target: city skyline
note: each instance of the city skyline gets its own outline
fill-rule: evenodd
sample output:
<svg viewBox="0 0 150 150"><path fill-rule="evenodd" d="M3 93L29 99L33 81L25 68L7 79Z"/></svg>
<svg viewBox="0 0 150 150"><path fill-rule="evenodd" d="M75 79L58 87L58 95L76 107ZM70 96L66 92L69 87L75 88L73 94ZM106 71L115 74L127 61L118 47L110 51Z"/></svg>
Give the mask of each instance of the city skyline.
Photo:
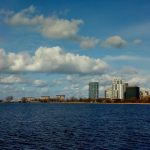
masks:
<svg viewBox="0 0 150 150"><path fill-rule="evenodd" d="M30 96L36 97L43 95L52 95L63 94L69 97L73 96L84 97L88 97L88 82L99 82L99 95L103 97L105 89L110 86L114 77L120 77L127 81L131 85L135 85L150 91L150 72L149 68L150 58L150 45L149 41L150 31L150 19L149 15L150 11L150 2L145 0L121 1L118 0L114 2L110 0L104 1L92 0L84 1L69 1L65 0L61 1L56 0L46 1L42 2L38 0L33 2L29 0L23 1L16 0L10 1L6 0L5 2L0 0L0 32L1 30L0 39L0 99L10 95L15 97Z"/></svg>

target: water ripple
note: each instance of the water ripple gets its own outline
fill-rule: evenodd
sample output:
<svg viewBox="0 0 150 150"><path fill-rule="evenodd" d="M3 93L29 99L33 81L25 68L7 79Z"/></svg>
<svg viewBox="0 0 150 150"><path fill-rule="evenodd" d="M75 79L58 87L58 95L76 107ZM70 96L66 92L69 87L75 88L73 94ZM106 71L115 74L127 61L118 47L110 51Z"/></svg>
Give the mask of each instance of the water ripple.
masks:
<svg viewBox="0 0 150 150"><path fill-rule="evenodd" d="M0 104L0 149L5 150L52 150L74 150L78 149L85 150L98 150L102 149L121 150L150 150L150 119L149 115L150 109L150 105L104 105L82 104L15 104Z"/></svg>

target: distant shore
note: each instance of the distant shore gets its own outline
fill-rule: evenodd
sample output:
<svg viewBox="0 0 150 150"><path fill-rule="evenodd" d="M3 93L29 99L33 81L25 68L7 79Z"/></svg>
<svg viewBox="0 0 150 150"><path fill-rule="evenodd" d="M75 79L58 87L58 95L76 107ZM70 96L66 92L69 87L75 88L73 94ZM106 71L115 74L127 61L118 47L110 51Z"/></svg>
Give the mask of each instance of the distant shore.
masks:
<svg viewBox="0 0 150 150"><path fill-rule="evenodd" d="M125 103L124 102L120 103L107 103L103 102L105 103L95 102L43 102L45 103L39 102L27 102L28 105L29 104L38 104L36 103L40 104L38 103L45 104L110 104L108 105L113 104L123 104L121 105L126 104L124 105L129 104L134 104L132 105L136 104L140 104L143 105L144 104L148 104L149 106L150 103L139 103L141 102L137 103L138 102L133 103L129 102ZM20 103L25 104L26 104L27 103L18 102L1 102L0 104L17 104L15 103L22 104Z"/></svg>

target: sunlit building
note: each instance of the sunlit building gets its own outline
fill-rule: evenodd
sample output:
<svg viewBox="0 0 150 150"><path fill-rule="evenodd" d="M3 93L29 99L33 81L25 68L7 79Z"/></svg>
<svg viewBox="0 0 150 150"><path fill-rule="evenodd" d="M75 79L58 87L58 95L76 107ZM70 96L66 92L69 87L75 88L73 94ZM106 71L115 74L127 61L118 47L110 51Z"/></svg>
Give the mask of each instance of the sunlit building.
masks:
<svg viewBox="0 0 150 150"><path fill-rule="evenodd" d="M112 87L110 87L106 89L105 92L105 98L110 98L111 100L112 96Z"/></svg>
<svg viewBox="0 0 150 150"><path fill-rule="evenodd" d="M143 90L141 91L140 92L140 98L143 98L149 96L149 91Z"/></svg>
<svg viewBox="0 0 150 150"><path fill-rule="evenodd" d="M125 84L124 80L118 79L114 79L112 83L112 98L115 99L124 99L125 88Z"/></svg>
<svg viewBox="0 0 150 150"><path fill-rule="evenodd" d="M65 99L65 95L56 95L56 99L60 101L64 101Z"/></svg>

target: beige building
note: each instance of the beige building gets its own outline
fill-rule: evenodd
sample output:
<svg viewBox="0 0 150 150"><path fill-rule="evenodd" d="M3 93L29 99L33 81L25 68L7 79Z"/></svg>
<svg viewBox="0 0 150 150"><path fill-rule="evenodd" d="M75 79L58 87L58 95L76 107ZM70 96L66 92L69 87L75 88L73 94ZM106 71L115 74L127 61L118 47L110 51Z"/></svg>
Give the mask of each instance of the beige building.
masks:
<svg viewBox="0 0 150 150"><path fill-rule="evenodd" d="M110 87L106 89L105 92L105 98L109 98L112 99L112 87Z"/></svg>
<svg viewBox="0 0 150 150"><path fill-rule="evenodd" d="M149 91L143 90L141 91L140 92L140 98L143 98L149 96Z"/></svg>
<svg viewBox="0 0 150 150"><path fill-rule="evenodd" d="M32 97L24 97L23 96L22 101L27 102L35 102L36 100L36 98Z"/></svg>
<svg viewBox="0 0 150 150"><path fill-rule="evenodd" d="M50 96L41 96L40 99L43 100L49 100L50 98Z"/></svg>
<svg viewBox="0 0 150 150"><path fill-rule="evenodd" d="M59 101L64 101L65 99L65 95L56 95L56 99L61 100Z"/></svg>

